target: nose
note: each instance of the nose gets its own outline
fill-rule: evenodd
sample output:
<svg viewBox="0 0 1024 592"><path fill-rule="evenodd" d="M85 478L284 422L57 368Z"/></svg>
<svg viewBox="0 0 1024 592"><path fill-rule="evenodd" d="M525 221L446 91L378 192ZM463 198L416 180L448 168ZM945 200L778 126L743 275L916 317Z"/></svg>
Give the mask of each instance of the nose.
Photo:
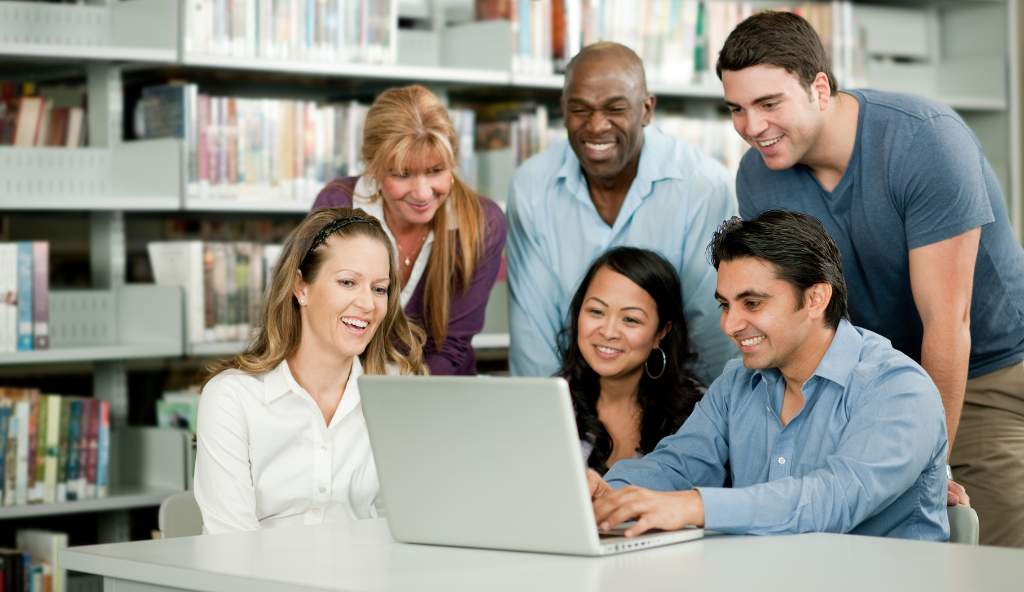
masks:
<svg viewBox="0 0 1024 592"><path fill-rule="evenodd" d="M591 114L587 121L587 130L593 132L601 132L610 129L611 125L608 119L600 109L595 109Z"/></svg>
<svg viewBox="0 0 1024 592"><path fill-rule="evenodd" d="M608 340L614 340L619 336L618 325L617 321L610 315L608 315L601 324L599 330L602 338Z"/></svg>
<svg viewBox="0 0 1024 592"><path fill-rule="evenodd" d="M359 289L356 294L353 303L357 308L363 311L369 312L373 311L375 304L372 288L370 285L366 284Z"/></svg>
<svg viewBox="0 0 1024 592"><path fill-rule="evenodd" d="M433 191L426 176L427 175L418 175L413 190L413 194L416 199L423 201L425 201L433 195Z"/></svg>
<svg viewBox="0 0 1024 592"><path fill-rule="evenodd" d="M748 110L745 114L745 135L752 138L758 137L763 132L767 129L767 123L766 119L760 116L753 111Z"/></svg>
<svg viewBox="0 0 1024 592"><path fill-rule="evenodd" d="M735 335L745 328L746 322L741 311L732 308L722 309L720 322L722 331L728 336Z"/></svg>

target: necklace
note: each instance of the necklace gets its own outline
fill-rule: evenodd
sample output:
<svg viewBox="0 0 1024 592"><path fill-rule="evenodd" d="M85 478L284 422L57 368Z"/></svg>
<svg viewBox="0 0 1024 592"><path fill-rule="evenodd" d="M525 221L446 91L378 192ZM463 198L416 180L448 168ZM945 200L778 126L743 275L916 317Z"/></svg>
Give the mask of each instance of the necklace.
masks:
<svg viewBox="0 0 1024 592"><path fill-rule="evenodd" d="M429 230L423 233L415 248L408 251L404 251L397 237L395 241L398 252L403 264L407 267L411 267L412 263L411 257L419 252L426 240Z"/></svg>

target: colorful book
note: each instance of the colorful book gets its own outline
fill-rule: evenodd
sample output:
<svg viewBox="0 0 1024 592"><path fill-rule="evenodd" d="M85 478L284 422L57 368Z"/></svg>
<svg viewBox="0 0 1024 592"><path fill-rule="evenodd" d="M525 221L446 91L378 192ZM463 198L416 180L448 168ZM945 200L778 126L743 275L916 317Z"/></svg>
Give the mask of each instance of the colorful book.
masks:
<svg viewBox="0 0 1024 592"><path fill-rule="evenodd" d="M99 415L97 445L97 475L96 479L97 493L97 497L107 497L109 490L109 469L110 447L110 418L109 413L110 407L108 401L100 400L98 410Z"/></svg>
<svg viewBox="0 0 1024 592"><path fill-rule="evenodd" d="M16 242L17 257L17 351L33 350L33 272L32 268L33 260L33 246L31 242L25 241Z"/></svg>
<svg viewBox="0 0 1024 592"><path fill-rule="evenodd" d="M67 437L68 441L66 496L67 501L71 501L81 499L80 492L80 456L82 424L82 400L77 397L72 397L70 402Z"/></svg>
<svg viewBox="0 0 1024 592"><path fill-rule="evenodd" d="M36 241L32 243L33 261L32 275L33 273L32 305L34 349L49 349L49 319L50 315L49 310L49 243L45 241Z"/></svg>

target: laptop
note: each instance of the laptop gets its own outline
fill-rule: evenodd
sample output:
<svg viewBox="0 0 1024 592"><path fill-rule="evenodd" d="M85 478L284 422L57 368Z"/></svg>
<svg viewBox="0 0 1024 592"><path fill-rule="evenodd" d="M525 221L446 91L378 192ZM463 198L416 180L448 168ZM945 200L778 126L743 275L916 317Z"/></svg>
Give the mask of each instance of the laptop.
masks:
<svg viewBox="0 0 1024 592"><path fill-rule="evenodd" d="M559 378L362 376L358 383L391 535L400 542L595 556L630 551L702 538L704 529L694 528L626 538L620 534L599 535L595 522L567 383Z"/></svg>

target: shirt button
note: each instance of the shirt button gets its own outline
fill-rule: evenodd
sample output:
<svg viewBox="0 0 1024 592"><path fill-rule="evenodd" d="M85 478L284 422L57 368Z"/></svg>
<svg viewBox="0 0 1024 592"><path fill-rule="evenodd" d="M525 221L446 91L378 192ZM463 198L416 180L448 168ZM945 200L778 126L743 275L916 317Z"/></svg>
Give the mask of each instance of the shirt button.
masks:
<svg viewBox="0 0 1024 592"><path fill-rule="evenodd" d="M777 460L778 464L783 465L786 463L786 459L785 458L780 456Z"/></svg>

